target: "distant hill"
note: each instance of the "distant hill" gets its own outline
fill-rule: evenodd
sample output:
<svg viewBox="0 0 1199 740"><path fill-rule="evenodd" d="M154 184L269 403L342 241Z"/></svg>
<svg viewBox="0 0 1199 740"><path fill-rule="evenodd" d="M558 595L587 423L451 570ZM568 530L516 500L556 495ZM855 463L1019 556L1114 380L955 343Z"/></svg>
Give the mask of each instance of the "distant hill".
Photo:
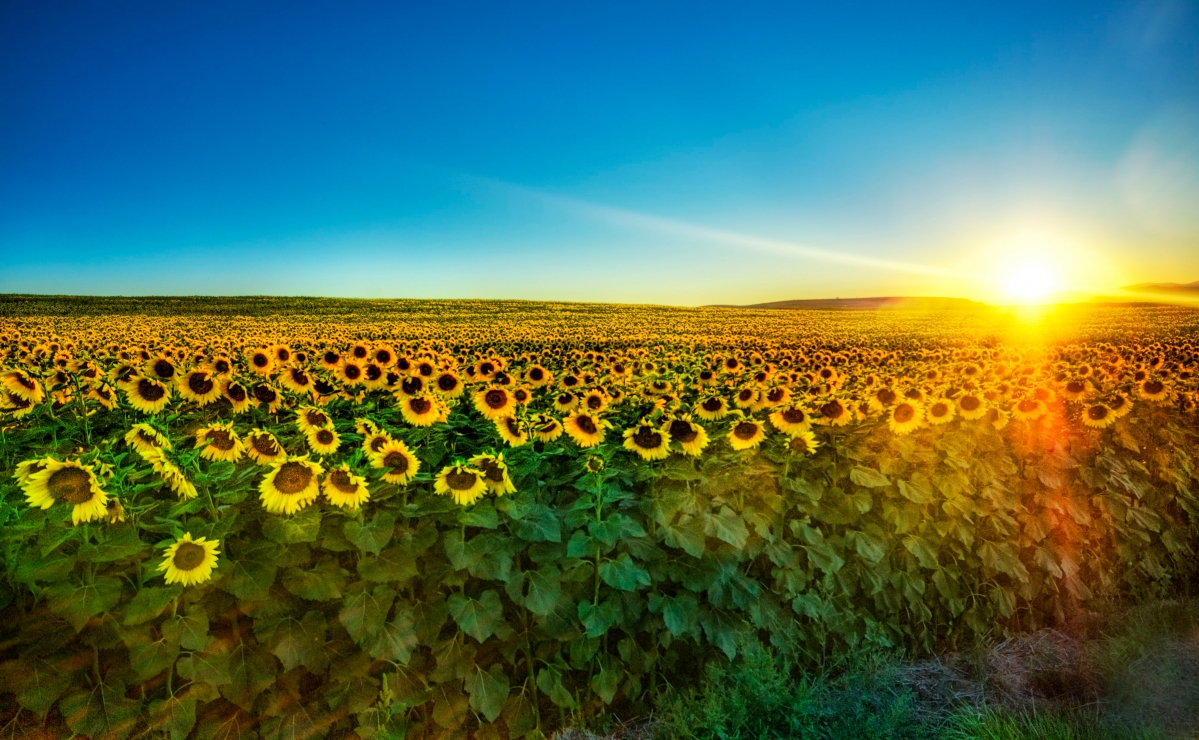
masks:
<svg viewBox="0 0 1199 740"><path fill-rule="evenodd" d="M986 305L978 302L959 298L931 297L868 297L858 298L812 299L780 301L748 305L737 305L719 304L712 307L750 309L817 310L866 310L899 309L938 310L978 308Z"/></svg>
<svg viewBox="0 0 1199 740"><path fill-rule="evenodd" d="M1175 292L1188 293L1199 293L1199 281L1195 281L1187 284L1173 283L1145 283L1122 287L1122 290L1128 292L1157 293L1171 293Z"/></svg>

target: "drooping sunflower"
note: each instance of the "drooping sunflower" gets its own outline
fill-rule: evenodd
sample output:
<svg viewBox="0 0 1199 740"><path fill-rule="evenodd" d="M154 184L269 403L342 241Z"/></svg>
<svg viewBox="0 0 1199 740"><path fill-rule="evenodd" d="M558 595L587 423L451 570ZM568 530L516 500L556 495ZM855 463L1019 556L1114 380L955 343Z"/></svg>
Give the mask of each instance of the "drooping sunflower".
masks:
<svg viewBox="0 0 1199 740"><path fill-rule="evenodd" d="M322 466L303 457L293 457L274 464L268 472L259 487L261 499L266 510L271 513L291 515L307 506L315 501L320 492L319 479L323 472Z"/></svg>
<svg viewBox="0 0 1199 740"><path fill-rule="evenodd" d="M498 496L513 493L517 490L510 477L508 467L503 458L503 454L489 454L485 453L476 455L468 460L468 465L482 472L484 482L488 490Z"/></svg>
<svg viewBox="0 0 1199 740"><path fill-rule="evenodd" d="M961 417L966 420L974 420L981 419L986 413L987 407L983 400L978 396L973 394L965 394L957 399L956 403L958 411Z"/></svg>
<svg viewBox="0 0 1199 740"><path fill-rule="evenodd" d="M956 411L956 405L952 402L946 399L937 399L928 406L926 410L926 417L931 425L936 425L945 424L952 420Z"/></svg>
<svg viewBox="0 0 1199 740"><path fill-rule="evenodd" d="M374 428L359 432L364 437L361 449L368 457L380 451L384 445L392 440L391 435L375 426Z"/></svg>
<svg viewBox="0 0 1199 740"><path fill-rule="evenodd" d="M334 429L330 428L314 428L305 435L308 446L315 453L319 455L324 455L333 454L338 448L340 444L340 437Z"/></svg>
<svg viewBox="0 0 1199 740"><path fill-rule="evenodd" d="M189 500L198 497L198 492L193 483L187 479L182 469L167 457L165 451L159 448L153 448L143 453L143 457L160 476L164 484L183 499Z"/></svg>
<svg viewBox="0 0 1199 740"><path fill-rule="evenodd" d="M518 447L528 443L528 434L519 419L513 416L508 416L496 420L495 425L498 433L503 440L511 447Z"/></svg>
<svg viewBox="0 0 1199 740"><path fill-rule="evenodd" d="M0 395L0 410L8 414L15 419L20 419L32 413L35 408L34 404L24 398L5 390Z"/></svg>
<svg viewBox="0 0 1199 740"><path fill-rule="evenodd" d="M227 378L221 382L221 394L230 405L234 414L239 414L250 408L251 402L249 394L242 384L230 378Z"/></svg>
<svg viewBox="0 0 1199 740"><path fill-rule="evenodd" d="M734 423L727 436L730 446L735 450L740 451L755 448L765 439L765 431L761 423L751 419L743 419Z"/></svg>
<svg viewBox="0 0 1199 740"><path fill-rule="evenodd" d="M171 399L169 387L151 378L143 377L134 377L125 387L125 395L131 406L140 412L150 414L157 413L167 406Z"/></svg>
<svg viewBox="0 0 1199 740"><path fill-rule="evenodd" d="M657 429L647 421L643 420L640 424L626 430L623 435L624 439L623 446L645 460L663 459L669 456L669 446L671 439L669 433L663 429Z"/></svg>
<svg viewBox="0 0 1199 740"><path fill-rule="evenodd" d="M517 403L509 390L493 385L476 390L472 398L473 405L484 417L492 421L515 413Z"/></svg>
<svg viewBox="0 0 1199 740"><path fill-rule="evenodd" d="M919 427L923 420L924 415L922 406L917 401L907 400L893 407L887 415L888 425L893 434L900 435L907 434Z"/></svg>
<svg viewBox="0 0 1199 740"><path fill-rule="evenodd" d="M370 494L365 479L352 472L348 465L344 464L330 470L325 476L322 487L324 494L331 504L351 510L356 510L370 500Z"/></svg>
<svg viewBox="0 0 1199 740"><path fill-rule="evenodd" d="M434 489L436 493L443 495L451 495L456 503L464 506L474 503L483 496L487 489L482 471L460 464L455 464L443 468L434 480Z"/></svg>
<svg viewBox="0 0 1199 740"><path fill-rule="evenodd" d="M217 566L219 540L208 540L204 537L193 539L190 533L184 533L182 537L166 549L163 562L156 569L165 572L165 581L168 585L179 584L186 586L197 585L210 580L213 571Z"/></svg>
<svg viewBox="0 0 1199 740"><path fill-rule="evenodd" d="M383 476L384 481L398 485L407 484L418 473L420 466L420 461L401 440L390 440L381 447L371 458L372 466L386 471Z"/></svg>
<svg viewBox="0 0 1199 740"><path fill-rule="evenodd" d="M124 436L124 441L131 446L139 453L144 453L152 449L171 449L171 443L165 435L147 423L137 423Z"/></svg>
<svg viewBox="0 0 1199 740"><path fill-rule="evenodd" d="M60 462L52 458L46 458L41 461L42 467L39 471L30 475L24 487L24 491L28 504L47 510L60 500L72 506L72 524L103 519L107 514L107 493L101 489L99 479L91 468L72 460Z"/></svg>
<svg viewBox="0 0 1199 740"><path fill-rule="evenodd" d="M279 376L279 382L285 387L295 393L301 394L313 391L314 382L313 378L304 368L297 365L287 367Z"/></svg>
<svg viewBox="0 0 1199 740"><path fill-rule="evenodd" d="M1088 392L1088 382L1082 379L1074 379L1067 382L1062 389L1062 396L1068 401L1078 401Z"/></svg>
<svg viewBox="0 0 1199 740"><path fill-rule="evenodd" d="M426 393L413 396L405 396L400 398L400 410L405 420L414 426L421 427L429 426L444 419L443 412L443 406L436 396Z"/></svg>
<svg viewBox="0 0 1199 740"><path fill-rule="evenodd" d="M717 396L709 396L699 401L697 406L693 409L695 414L701 419L707 421L714 421L722 419L729 414L729 410L728 405L724 398Z"/></svg>
<svg viewBox="0 0 1199 740"><path fill-rule="evenodd" d="M811 421L807 411L797 406L791 405L772 412L768 418L772 425L779 431L785 434L792 435L808 431Z"/></svg>
<svg viewBox="0 0 1199 740"><path fill-rule="evenodd" d="M572 413L564 419L562 424L565 432L570 437L582 448L590 448L603 442L607 428L611 427L608 422L595 415L579 411Z"/></svg>
<svg viewBox="0 0 1199 740"><path fill-rule="evenodd" d="M1114 423L1116 416L1109 407L1103 404L1094 404L1084 408L1081 417L1083 424L1091 428L1102 429Z"/></svg>
<svg viewBox="0 0 1199 740"><path fill-rule="evenodd" d="M812 431L805 431L792 435L788 442L788 449L795 454L809 454L814 455L820 444Z"/></svg>
<svg viewBox="0 0 1199 740"><path fill-rule="evenodd" d="M195 448L203 448L200 455L208 460L234 462L241 458L244 451L244 446L233 428L232 422L224 425L218 424L212 424L197 431Z"/></svg>
<svg viewBox="0 0 1199 740"><path fill-rule="evenodd" d="M191 401L202 407L220 398L221 394L221 389L208 370L202 369L194 369L181 376L176 383L177 390L184 399Z"/></svg>
<svg viewBox="0 0 1199 740"><path fill-rule="evenodd" d="M248 455L257 465L268 466L273 465L286 457L286 453L282 446L271 432L260 429L256 429L247 435L245 447Z"/></svg>
<svg viewBox="0 0 1199 740"><path fill-rule="evenodd" d="M544 443L552 442L562 435L564 429L562 423L555 418L547 414L538 414L533 417L531 426L534 436L540 441Z"/></svg>
<svg viewBox="0 0 1199 740"><path fill-rule="evenodd" d="M45 398L44 389L39 381L20 369L14 369L0 373L0 385L10 393L34 405L40 404Z"/></svg>
<svg viewBox="0 0 1199 740"><path fill-rule="evenodd" d="M18 464L14 470L13 476L17 482L18 486L24 488L33 475L45 469L50 458L36 458L23 461Z"/></svg>
<svg viewBox="0 0 1199 740"><path fill-rule="evenodd" d="M694 457L698 457L709 442L709 437L704 427L692 421L691 416L686 414L673 418L667 419L663 425L663 429L673 441L678 442L684 454Z"/></svg>

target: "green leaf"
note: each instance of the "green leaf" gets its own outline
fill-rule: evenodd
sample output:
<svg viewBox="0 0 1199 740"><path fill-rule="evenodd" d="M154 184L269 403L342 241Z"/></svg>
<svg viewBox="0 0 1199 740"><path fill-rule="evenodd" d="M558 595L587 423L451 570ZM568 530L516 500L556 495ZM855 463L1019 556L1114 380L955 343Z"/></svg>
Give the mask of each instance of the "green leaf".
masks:
<svg viewBox="0 0 1199 740"><path fill-rule="evenodd" d="M687 515L683 515L676 524L667 525L661 528L665 543L669 546L683 549L690 556L698 558L703 556L706 545L706 535L703 522L698 518Z"/></svg>
<svg viewBox="0 0 1199 740"><path fill-rule="evenodd" d="M805 546L806 553L814 565L827 573L837 573L845 564L843 559L827 541L822 540L816 544Z"/></svg>
<svg viewBox="0 0 1199 740"><path fill-rule="evenodd" d="M103 528L106 536L103 542L93 545L82 545L77 552L79 559L94 563L107 563L136 557L149 549L150 545L140 540L136 528L128 524L119 524Z"/></svg>
<svg viewBox="0 0 1199 740"><path fill-rule="evenodd" d="M742 518L725 504L716 514L709 516L707 520L706 533L716 537L738 549L743 548L748 538L748 530Z"/></svg>
<svg viewBox="0 0 1199 740"><path fill-rule="evenodd" d="M545 541L557 543L561 542L561 525L553 509L541 504L533 504L518 521L515 530L516 537L528 542L538 542Z"/></svg>
<svg viewBox="0 0 1199 740"><path fill-rule="evenodd" d="M873 564L879 563L886 554L886 543L879 538L872 536L864 531L856 531L846 535L848 539L852 537L852 541L855 551L867 562Z"/></svg>
<svg viewBox="0 0 1199 740"><path fill-rule="evenodd" d="M194 604L186 608L186 615L176 615L165 620L160 627L164 635L178 641L183 648L190 650L199 650L205 647L208 641L209 620L203 606L199 604Z"/></svg>
<svg viewBox="0 0 1199 740"><path fill-rule="evenodd" d="M443 683L463 679L474 666L474 658L477 652L477 645L465 641L459 642L456 635L432 647L433 656L436 660L436 667L429 674L429 680L436 683Z"/></svg>
<svg viewBox="0 0 1199 740"><path fill-rule="evenodd" d="M171 740L186 740L196 722L196 706L197 700L194 698L180 699L176 697L152 701L149 705L148 725L151 730L168 732Z"/></svg>
<svg viewBox="0 0 1199 740"><path fill-rule="evenodd" d="M500 663L496 663L486 672L477 667L466 679L465 688L469 696L469 701L471 708L485 716L489 722L494 722L501 714L510 689L509 681Z"/></svg>
<svg viewBox="0 0 1199 740"><path fill-rule="evenodd" d="M273 657L261 648L250 643L244 642L234 646L230 652L229 665L230 682L220 687L220 693L226 699L247 711L251 710L257 696L275 683L276 663Z"/></svg>
<svg viewBox="0 0 1199 740"><path fill-rule="evenodd" d="M275 632L272 641L271 652L279 658L286 672L300 665L310 662L318 655L325 641L326 622L322 611L310 610L299 620L289 616L281 622Z"/></svg>
<svg viewBox="0 0 1199 740"><path fill-rule="evenodd" d="M577 614L585 630L585 635L589 638L599 637L607 632L614 625L618 615L611 601L605 601L595 605L589 601L581 601L577 607Z"/></svg>
<svg viewBox="0 0 1199 740"><path fill-rule="evenodd" d="M649 606L651 611L661 612L665 625L672 635L677 638L698 632L698 601L694 595L685 592L675 596L661 596L656 594L651 596Z"/></svg>
<svg viewBox="0 0 1199 740"><path fill-rule="evenodd" d="M394 545L385 549L376 556L369 556L362 559L357 566L358 574L367 581L378 583L403 583L417 576L416 559L407 549L398 545Z"/></svg>
<svg viewBox="0 0 1199 740"><path fill-rule="evenodd" d="M382 625L368 651L373 658L389 660L402 664L407 664L413 651L419 643L412 613L404 601L396 606L396 613L392 620Z"/></svg>
<svg viewBox="0 0 1199 740"><path fill-rule="evenodd" d="M480 599L471 599L460 593L452 594L447 601L451 616L461 629L481 643L494 634L503 622L503 607L498 594L493 590L488 590L480 594Z"/></svg>
<svg viewBox="0 0 1199 740"><path fill-rule="evenodd" d="M62 669L61 662L56 658L49 660L35 658L27 660L14 660L1 665L6 680L2 684L9 690L15 691L17 700L21 707L40 716L44 717L62 693L73 685L72 674Z"/></svg>
<svg viewBox="0 0 1199 740"><path fill-rule="evenodd" d="M469 710L468 698L460 691L443 686L438 688L436 693L437 697L432 710L432 718L437 725L448 730L459 726L466 720Z"/></svg>
<svg viewBox="0 0 1199 740"><path fill-rule="evenodd" d="M230 654L221 647L219 641L214 640L212 645L217 648L218 652L195 652L178 660L177 665L178 674L186 679L200 683L206 683L218 686L231 682L231 677L229 672Z"/></svg>
<svg viewBox="0 0 1199 740"><path fill-rule="evenodd" d="M348 573L332 557L326 556L313 567L307 570L300 567L292 567L285 570L282 579L283 585L289 592L306 600L323 601L341 598L344 584Z"/></svg>
<svg viewBox="0 0 1199 740"><path fill-rule="evenodd" d="M67 620L78 633L93 616L110 610L121 600L122 582L114 576L100 576L91 584L77 585L70 582L57 583L48 587L45 592L51 612Z"/></svg>
<svg viewBox="0 0 1199 740"><path fill-rule="evenodd" d="M268 539L279 544L292 544L310 542L314 542L319 535L321 520L321 509L316 506L310 506L291 516L275 515L267 517L262 526L263 535Z"/></svg>
<svg viewBox="0 0 1199 740"><path fill-rule="evenodd" d="M599 574L604 583L619 590L626 591L633 591L639 586L650 586L650 577L648 571L635 563L627 553L621 553L617 559L606 559L599 565Z"/></svg>
<svg viewBox="0 0 1199 740"><path fill-rule="evenodd" d="M1015 594L1010 590L1003 587L998 586L990 588L990 596L1002 616L1006 617L1010 617L1015 613L1016 601Z"/></svg>
<svg viewBox="0 0 1199 740"><path fill-rule="evenodd" d="M546 565L537 570L528 572L528 594L525 601L525 606L534 614L541 616L549 614L553 609L561 594L561 573L555 565Z"/></svg>
<svg viewBox="0 0 1199 740"><path fill-rule="evenodd" d="M125 631L122 636L128 649L130 667L132 668L138 681L145 681L161 673L173 665L179 654L180 643L177 636L163 631L161 637L156 639L150 627L144 626Z"/></svg>
<svg viewBox="0 0 1199 740"><path fill-rule="evenodd" d="M51 557L20 559L15 570L16 576L19 581L26 583L32 583L40 581L58 582L68 578L77 561L75 557L61 554Z"/></svg>
<svg viewBox="0 0 1199 740"><path fill-rule="evenodd" d="M132 732L138 721L141 705L141 701L126 698L124 682L116 681L101 683L89 690L84 690L69 694L62 699L59 706L64 719L72 731L78 735L86 735L92 740L123 740Z"/></svg>
<svg viewBox="0 0 1199 740"><path fill-rule="evenodd" d="M263 548L257 548L246 553L239 557L230 557L229 571L221 583L221 587L242 601L266 601L269 597L269 591L276 578L277 564L271 559L272 553Z"/></svg>
<svg viewBox="0 0 1199 740"><path fill-rule="evenodd" d="M623 670L614 665L617 661L606 656L600 660L600 670L593 675L590 684L592 688L605 704L610 704L618 691Z"/></svg>
<svg viewBox="0 0 1199 740"><path fill-rule="evenodd" d="M536 717L531 700L525 691L520 691L510 696L503 711L503 716L510 738L519 738L525 736L536 727Z"/></svg>
<svg viewBox="0 0 1199 740"><path fill-rule="evenodd" d="M355 520L348 520L344 526L344 534L349 541L364 551L374 554L380 553L388 544L391 540L395 529L396 517L392 512L383 511L376 514L369 523L363 524Z"/></svg>
<svg viewBox="0 0 1199 740"><path fill-rule="evenodd" d="M368 590L366 584L359 584L345 596L342 609L339 613L339 619L353 640L361 646L367 640L377 634L382 627L396 594L395 590L386 585L375 586L373 590Z"/></svg>
<svg viewBox="0 0 1199 740"><path fill-rule="evenodd" d="M860 486L871 488L875 488L888 486L890 482L889 478L877 470L861 466L856 466L850 470L850 478L852 482Z"/></svg>
<svg viewBox="0 0 1199 740"><path fill-rule="evenodd" d="M126 609L123 624L130 626L142 623L158 617L172 600L176 599L182 592L182 586L171 586L163 588L147 587L140 590L129 603Z"/></svg>
<svg viewBox="0 0 1199 740"><path fill-rule="evenodd" d="M916 557L922 567L929 569L934 569L938 568L937 552L923 539L915 536L908 536L903 539L903 545L912 555Z"/></svg>
<svg viewBox="0 0 1199 740"><path fill-rule="evenodd" d="M496 529L499 525L498 514L493 504L489 501L483 501L472 506L458 509L458 520L460 524L489 529Z"/></svg>
<svg viewBox="0 0 1199 740"><path fill-rule="evenodd" d="M562 672L554 666L546 666L539 671L537 677L537 685L551 700L555 705L569 709L574 708L576 703L574 698L562 683Z"/></svg>
<svg viewBox="0 0 1199 740"><path fill-rule="evenodd" d="M913 476L912 480L908 481L900 480L898 486L901 495L914 503L922 505L932 503L933 497L931 487L926 480Z"/></svg>

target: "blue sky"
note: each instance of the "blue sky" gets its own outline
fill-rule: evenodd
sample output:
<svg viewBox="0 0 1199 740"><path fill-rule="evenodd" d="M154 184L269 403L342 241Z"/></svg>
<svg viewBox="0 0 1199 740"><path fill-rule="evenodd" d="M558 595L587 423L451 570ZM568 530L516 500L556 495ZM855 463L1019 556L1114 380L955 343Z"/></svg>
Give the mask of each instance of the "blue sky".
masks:
<svg viewBox="0 0 1199 740"><path fill-rule="evenodd" d="M116 294L284 294L386 297L491 297L697 304L856 295L921 294L995 298L1011 264L1047 267L1061 290L1100 291L1130 282L1199 279L1199 8L1193 0L1133 3L509 3L3 3L0 21L0 292Z"/></svg>

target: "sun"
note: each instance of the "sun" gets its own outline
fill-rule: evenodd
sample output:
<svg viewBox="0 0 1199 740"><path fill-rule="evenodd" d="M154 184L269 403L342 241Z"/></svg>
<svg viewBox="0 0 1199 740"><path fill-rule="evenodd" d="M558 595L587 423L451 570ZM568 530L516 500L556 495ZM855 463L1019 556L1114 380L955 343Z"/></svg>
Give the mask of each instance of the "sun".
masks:
<svg viewBox="0 0 1199 740"><path fill-rule="evenodd" d="M1055 269L1047 263L1031 259L1017 263L1003 278L1002 286L1007 296L1019 303L1032 303L1044 300L1061 288L1061 280Z"/></svg>

